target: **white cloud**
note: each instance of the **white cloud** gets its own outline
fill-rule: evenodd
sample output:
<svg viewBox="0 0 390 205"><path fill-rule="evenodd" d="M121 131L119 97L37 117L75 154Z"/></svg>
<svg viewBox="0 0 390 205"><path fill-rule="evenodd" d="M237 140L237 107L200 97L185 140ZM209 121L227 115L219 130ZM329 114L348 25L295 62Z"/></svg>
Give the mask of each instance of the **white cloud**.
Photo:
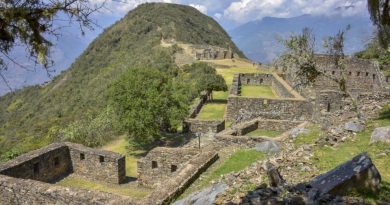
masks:
<svg viewBox="0 0 390 205"><path fill-rule="evenodd" d="M214 16L216 19L221 19L222 18L222 14L220 13L215 13Z"/></svg>
<svg viewBox="0 0 390 205"><path fill-rule="evenodd" d="M329 15L340 14L344 16L363 14L366 14L366 0L346 0L342 1L338 0L240 0L231 3L223 12L223 17L229 20L232 20L239 23L260 19L267 16L278 17L290 17L304 14L321 15Z"/></svg>
<svg viewBox="0 0 390 205"><path fill-rule="evenodd" d="M207 8L206 6L199 4L189 4L189 6L191 6L195 8L201 12L205 14L207 14L208 9Z"/></svg>
<svg viewBox="0 0 390 205"><path fill-rule="evenodd" d="M102 5L104 2L104 8L99 11L108 14L118 15L121 16L131 10L135 8L139 5L144 3L153 2L174 3L178 3L181 1L179 0L90 0L90 3L94 5Z"/></svg>

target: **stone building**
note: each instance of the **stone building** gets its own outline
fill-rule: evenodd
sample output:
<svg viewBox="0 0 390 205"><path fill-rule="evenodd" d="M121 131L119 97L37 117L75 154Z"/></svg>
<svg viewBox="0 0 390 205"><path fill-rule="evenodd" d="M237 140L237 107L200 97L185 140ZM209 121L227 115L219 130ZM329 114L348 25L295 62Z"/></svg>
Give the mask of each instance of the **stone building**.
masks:
<svg viewBox="0 0 390 205"><path fill-rule="evenodd" d="M151 187L157 186L160 183L170 177L175 175L184 165L200 153L200 149L188 148L177 148L157 147L149 152L143 159L137 162L138 178L139 184L144 186Z"/></svg>
<svg viewBox="0 0 390 205"><path fill-rule="evenodd" d="M198 60L214 60L231 59L236 58L238 55L235 53L229 48L228 49L215 46L209 46L211 45L204 46L202 45L192 46L192 54L196 56L194 57Z"/></svg>

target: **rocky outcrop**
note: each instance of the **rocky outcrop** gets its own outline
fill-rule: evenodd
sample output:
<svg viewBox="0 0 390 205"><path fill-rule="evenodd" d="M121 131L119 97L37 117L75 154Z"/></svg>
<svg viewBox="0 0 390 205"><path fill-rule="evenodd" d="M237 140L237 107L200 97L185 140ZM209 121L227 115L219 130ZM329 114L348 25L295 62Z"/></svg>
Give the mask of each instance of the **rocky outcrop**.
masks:
<svg viewBox="0 0 390 205"><path fill-rule="evenodd" d="M352 189L360 191L369 192L377 192L381 181L381 177L378 171L370 158L367 153L363 153L356 156L351 160L344 163L340 165L334 169L313 179L309 184L310 188L314 189L318 192L319 196L326 194L342 195Z"/></svg>
<svg viewBox="0 0 390 205"><path fill-rule="evenodd" d="M370 143L380 142L389 143L390 145L390 126L388 127L384 127L376 128L373 132L371 136L371 138Z"/></svg>
<svg viewBox="0 0 390 205"><path fill-rule="evenodd" d="M218 183L199 192L192 194L189 196L181 200L175 202L173 205L213 205L215 200L215 197L220 193L224 191L227 187L227 185L223 183Z"/></svg>

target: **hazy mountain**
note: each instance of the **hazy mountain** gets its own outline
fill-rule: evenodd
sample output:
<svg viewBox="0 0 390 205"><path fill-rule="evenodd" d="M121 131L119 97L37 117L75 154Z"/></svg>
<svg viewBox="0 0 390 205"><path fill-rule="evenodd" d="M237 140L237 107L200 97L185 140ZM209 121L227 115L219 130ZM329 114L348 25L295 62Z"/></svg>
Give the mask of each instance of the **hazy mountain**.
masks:
<svg viewBox="0 0 390 205"><path fill-rule="evenodd" d="M351 17L331 16L322 16L302 15L302 16L291 18L279 18L267 17L257 21L253 21L240 26L228 32L229 33L237 45L246 55L250 59L266 63L270 62L281 53L283 46L276 40L276 36L286 37L292 32L297 33L301 32L303 28L308 27L312 29L316 37L317 48L320 53L324 37L336 34L341 29L345 29L349 25L351 26L351 30L349 30L346 37L345 50L347 54L350 54L362 50L371 37L373 32L373 28L369 17L361 17L355 16Z"/></svg>

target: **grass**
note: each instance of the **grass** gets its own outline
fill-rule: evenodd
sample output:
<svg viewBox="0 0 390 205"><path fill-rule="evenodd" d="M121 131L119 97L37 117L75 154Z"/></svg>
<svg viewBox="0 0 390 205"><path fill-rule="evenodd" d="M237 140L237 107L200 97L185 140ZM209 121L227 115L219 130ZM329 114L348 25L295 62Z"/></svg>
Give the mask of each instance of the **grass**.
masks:
<svg viewBox="0 0 390 205"><path fill-rule="evenodd" d="M146 151L140 150L132 150L130 154L129 149L127 149L128 143L125 137L123 136L118 139L111 142L101 148L101 149L118 153L125 155L126 159L126 175L129 177L137 177L137 160L139 159L139 155L141 155Z"/></svg>
<svg viewBox="0 0 390 205"><path fill-rule="evenodd" d="M390 160L390 156L378 156L380 153L389 152L389 145L381 143L369 144L372 131L377 127L390 126L390 103L383 111L379 118L368 123L366 129L362 132L357 134L356 138L343 143L336 147L323 146L314 148L314 155L312 163L318 167L321 173L324 173L349 160L356 155L364 152L368 152L378 170L382 177L382 190L380 194L376 196L366 193L365 198L370 202L377 200L390 201L390 172L389 168ZM320 133L319 129L314 129L310 134L298 137L295 144L313 143Z"/></svg>
<svg viewBox="0 0 390 205"><path fill-rule="evenodd" d="M56 183L58 185L69 187L81 188L82 189L96 190L104 192L112 193L127 196L138 198L142 198L146 196L150 191L150 190L143 188L138 187L136 183L134 182L121 185L109 184L96 182L72 175Z"/></svg>
<svg viewBox="0 0 390 205"><path fill-rule="evenodd" d="M308 128L309 129L309 133L305 134L301 134L297 136L298 137L294 140L294 144L298 146L300 145L307 144L314 144L319 137L321 132L320 127L317 125L313 125Z"/></svg>
<svg viewBox="0 0 390 205"><path fill-rule="evenodd" d="M282 134L284 132L272 130L258 129L256 130L251 132L247 134L246 135L246 136L253 137L263 136L272 137L276 137Z"/></svg>
<svg viewBox="0 0 390 205"><path fill-rule="evenodd" d="M197 119L204 120L223 120L226 106L226 103L208 103L204 105L201 110L197 117Z"/></svg>
<svg viewBox="0 0 390 205"><path fill-rule="evenodd" d="M245 86L241 86L241 96L248 97L258 97L271 98L275 98L277 97L274 92L271 86L257 86L243 85Z"/></svg>
<svg viewBox="0 0 390 205"><path fill-rule="evenodd" d="M266 156L264 154L253 149L237 149L234 151L235 148L231 147L227 147L219 153L221 158L211 167L193 184L185 192L180 198L182 198L189 194L202 189L212 184L212 182L217 180L223 175L234 172L237 172L244 169L253 163L259 160L265 159ZM231 153L233 149L233 155ZM230 154L230 156L226 154Z"/></svg>

